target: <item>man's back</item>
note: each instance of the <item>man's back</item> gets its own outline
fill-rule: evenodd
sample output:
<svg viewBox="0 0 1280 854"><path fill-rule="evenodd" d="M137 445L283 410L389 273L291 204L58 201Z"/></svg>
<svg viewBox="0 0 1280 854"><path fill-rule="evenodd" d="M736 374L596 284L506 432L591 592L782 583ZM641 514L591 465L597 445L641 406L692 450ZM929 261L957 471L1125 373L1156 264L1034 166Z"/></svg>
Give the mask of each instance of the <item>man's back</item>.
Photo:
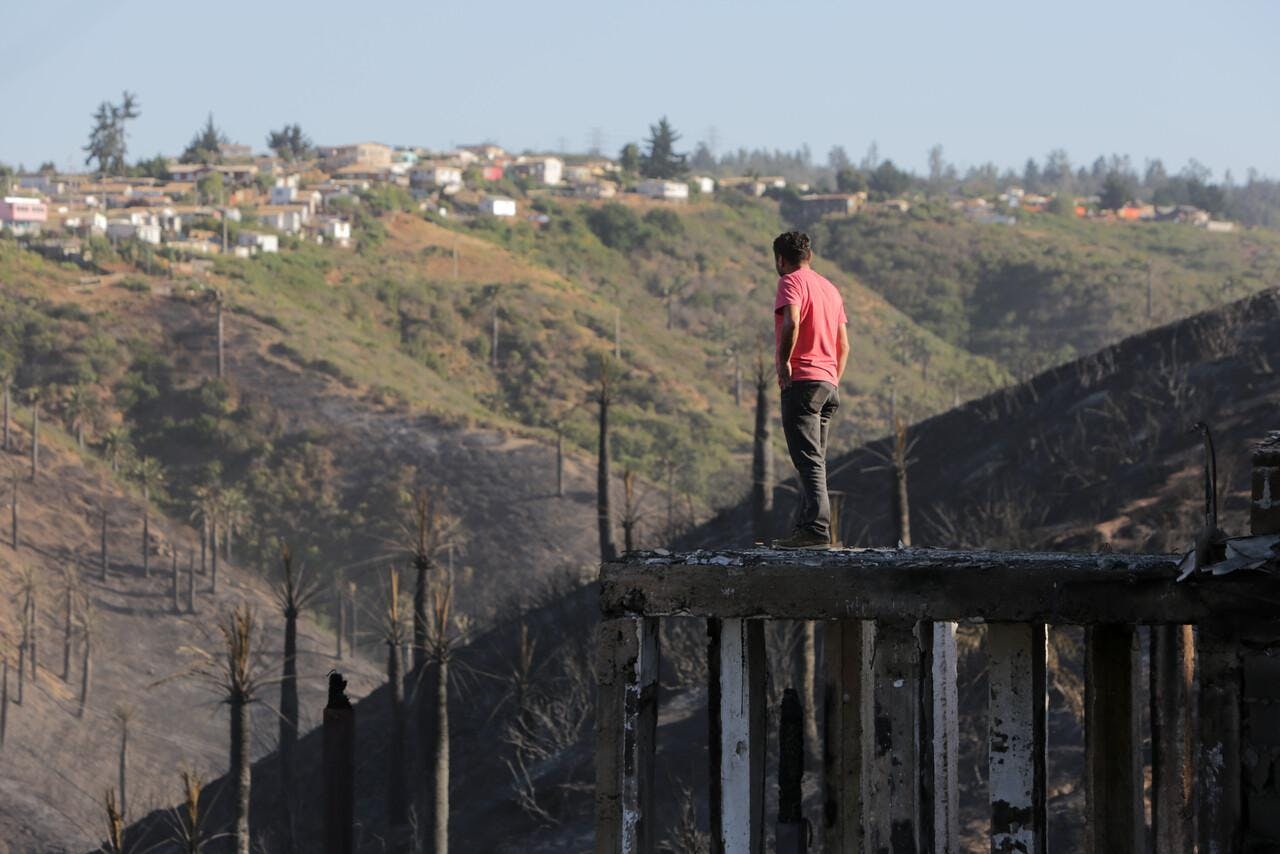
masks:
<svg viewBox="0 0 1280 854"><path fill-rule="evenodd" d="M840 327L847 322L842 299L834 285L807 266L785 274L779 279L774 309L775 315L775 336L779 335L782 324L782 309L787 305L796 305L799 310L798 336L790 359L793 381L811 380L838 384L838 343Z"/></svg>

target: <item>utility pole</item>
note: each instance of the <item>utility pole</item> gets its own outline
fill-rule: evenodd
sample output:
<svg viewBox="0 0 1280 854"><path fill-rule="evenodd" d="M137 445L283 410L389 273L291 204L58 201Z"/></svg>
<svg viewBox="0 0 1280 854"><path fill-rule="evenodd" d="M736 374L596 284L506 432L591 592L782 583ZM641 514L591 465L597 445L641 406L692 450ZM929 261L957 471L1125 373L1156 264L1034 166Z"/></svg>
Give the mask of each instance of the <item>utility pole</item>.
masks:
<svg viewBox="0 0 1280 854"><path fill-rule="evenodd" d="M456 283L459 277L459 262L458 253L457 238L455 234L452 250L453 274L453 278Z"/></svg>
<svg viewBox="0 0 1280 854"><path fill-rule="evenodd" d="M498 370L499 354L499 329L498 308L495 301L492 310L492 339L491 350L492 368L495 372Z"/></svg>
<svg viewBox="0 0 1280 854"><path fill-rule="evenodd" d="M217 360L216 367L216 374L218 379L224 378L224 335L223 312L223 300L221 291L215 291L216 309Z"/></svg>
<svg viewBox="0 0 1280 854"><path fill-rule="evenodd" d="M740 360L740 355L736 347L732 350L734 367L734 394L735 406L741 407L742 379Z"/></svg>
<svg viewBox="0 0 1280 854"><path fill-rule="evenodd" d="M1147 261L1147 321L1151 320L1151 297L1153 273L1151 261Z"/></svg>
<svg viewBox="0 0 1280 854"><path fill-rule="evenodd" d="M620 363L621 359L620 334L620 308L615 304L615 324L615 333L614 352L615 360Z"/></svg>

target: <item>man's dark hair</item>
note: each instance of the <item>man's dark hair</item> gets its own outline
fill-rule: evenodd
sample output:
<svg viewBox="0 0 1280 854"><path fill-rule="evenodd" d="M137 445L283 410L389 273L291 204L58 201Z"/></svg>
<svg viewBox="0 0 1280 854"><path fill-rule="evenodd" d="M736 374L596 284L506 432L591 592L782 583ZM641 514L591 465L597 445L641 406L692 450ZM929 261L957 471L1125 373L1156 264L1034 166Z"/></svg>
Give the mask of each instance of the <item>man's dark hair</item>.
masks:
<svg viewBox="0 0 1280 854"><path fill-rule="evenodd" d="M810 259L812 254L811 241L807 234L799 231L791 231L779 235L773 242L773 250L775 255L789 265L797 265Z"/></svg>

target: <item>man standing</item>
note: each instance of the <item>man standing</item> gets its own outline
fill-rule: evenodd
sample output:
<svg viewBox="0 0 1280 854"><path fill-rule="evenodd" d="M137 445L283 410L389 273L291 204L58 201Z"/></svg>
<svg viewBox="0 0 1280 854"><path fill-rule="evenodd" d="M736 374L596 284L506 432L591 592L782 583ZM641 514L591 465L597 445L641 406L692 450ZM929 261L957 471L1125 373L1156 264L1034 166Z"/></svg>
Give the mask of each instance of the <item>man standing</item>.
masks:
<svg viewBox="0 0 1280 854"><path fill-rule="evenodd" d="M839 405L838 388L849 354L846 316L840 294L830 282L809 267L812 255L810 238L802 232L787 232L777 237L773 244L776 271L779 275L775 305L776 368L781 392L781 419L790 456L800 478L801 504L796 526L789 537L774 542L774 547L788 549L826 549L830 542L830 508L826 479L826 452L829 424Z"/></svg>

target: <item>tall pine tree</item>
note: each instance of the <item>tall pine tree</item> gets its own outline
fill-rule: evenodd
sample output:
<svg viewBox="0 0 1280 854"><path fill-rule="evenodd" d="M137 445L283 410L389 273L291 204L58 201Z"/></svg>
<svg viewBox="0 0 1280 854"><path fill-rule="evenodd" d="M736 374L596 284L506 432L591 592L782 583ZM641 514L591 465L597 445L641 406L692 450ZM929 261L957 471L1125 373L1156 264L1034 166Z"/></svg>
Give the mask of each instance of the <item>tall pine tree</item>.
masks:
<svg viewBox="0 0 1280 854"><path fill-rule="evenodd" d="M671 126L668 120L665 116L660 119L658 125L650 125L650 136L647 142L648 151L643 155L641 165L643 174L648 178L667 179L679 177L686 172L686 155L676 153L674 147L680 136Z"/></svg>

